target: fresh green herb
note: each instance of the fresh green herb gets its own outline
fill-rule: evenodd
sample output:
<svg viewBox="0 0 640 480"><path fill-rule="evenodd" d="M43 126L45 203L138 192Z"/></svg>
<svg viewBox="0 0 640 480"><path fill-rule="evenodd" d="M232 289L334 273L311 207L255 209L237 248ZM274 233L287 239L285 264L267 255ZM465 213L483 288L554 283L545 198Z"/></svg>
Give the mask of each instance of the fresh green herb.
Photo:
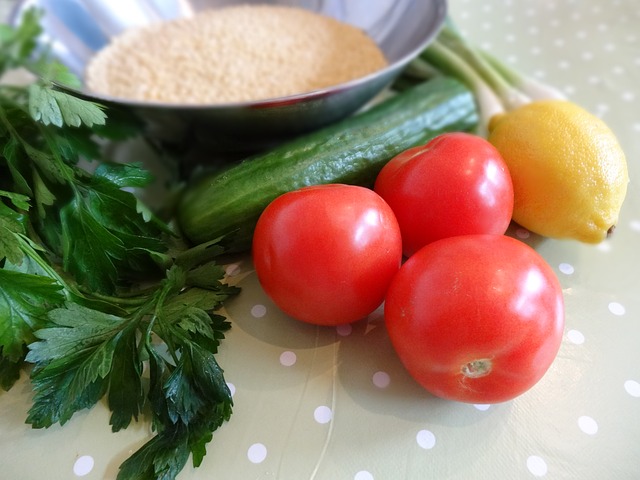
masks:
<svg viewBox="0 0 640 480"><path fill-rule="evenodd" d="M215 430L232 415L232 398L215 355L229 323L216 311L239 289L224 283L224 269L215 262L224 251L217 240L186 250L170 225L153 214L130 190L148 186L154 178L140 164L117 164L103 157L102 142L142 135L142 125L133 116L70 95L56 84L79 85L71 73L37 47L42 12L28 10L17 28L0 24L0 76L12 69L24 69L35 74L30 85L0 84L0 386L7 391L18 379L24 361L33 365L30 376L35 395L26 421L36 429L67 422L77 411L92 407L105 395L111 412L110 424L113 431L124 429L148 411L155 435L122 465L118 479L175 479L191 455L194 466L200 464Z"/></svg>

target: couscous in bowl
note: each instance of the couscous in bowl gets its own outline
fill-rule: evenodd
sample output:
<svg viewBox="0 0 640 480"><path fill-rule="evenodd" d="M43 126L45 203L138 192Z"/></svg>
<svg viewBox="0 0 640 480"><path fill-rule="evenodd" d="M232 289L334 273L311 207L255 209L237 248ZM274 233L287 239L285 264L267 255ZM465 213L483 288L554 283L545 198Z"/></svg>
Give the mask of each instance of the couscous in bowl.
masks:
<svg viewBox="0 0 640 480"><path fill-rule="evenodd" d="M383 0L372 2L365 0L322 1L303 0L293 1L281 0L241 1L219 0L173 0L128 2L126 12L115 3L104 0L22 0L13 11L12 20L16 24L25 9L35 6L44 10L42 44L50 46L52 54L79 76L84 85L75 94L106 104L114 104L134 110L149 122L151 134L169 143L192 141L200 143L212 142L223 146L244 145L250 148L279 141L295 135L313 130L341 119L355 112L386 88L408 63L423 50L436 35L446 16L446 0ZM90 62L115 39L132 30L194 17L213 10L239 4L249 6L266 5L299 8L334 19L361 31L375 43L386 59L386 64L354 78L344 80L334 85L316 87L304 92L291 91L264 98L217 100L208 98L185 100L148 99L130 98L97 91L89 88L86 76ZM175 77L184 79L186 69L176 65ZM265 83L283 83L281 74L278 78L263 77ZM131 72L136 66L123 66L124 73ZM194 59L194 63L203 62L201 56Z"/></svg>

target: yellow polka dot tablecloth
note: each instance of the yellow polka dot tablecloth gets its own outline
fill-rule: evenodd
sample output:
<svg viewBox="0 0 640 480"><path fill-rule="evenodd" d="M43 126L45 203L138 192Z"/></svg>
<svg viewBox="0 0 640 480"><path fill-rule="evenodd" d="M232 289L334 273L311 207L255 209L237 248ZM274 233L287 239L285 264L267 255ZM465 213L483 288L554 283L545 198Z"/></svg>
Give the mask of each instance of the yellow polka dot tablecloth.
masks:
<svg viewBox="0 0 640 480"><path fill-rule="evenodd" d="M450 0L449 12L464 34L476 44L533 77L553 85L588 110L605 120L617 135L628 158L631 182L619 223L612 237L597 246L541 238L519 228L511 233L533 246L550 263L561 282L566 305L566 324L560 352L544 378L528 392L511 401L495 405L457 403L434 398L409 377L391 347L380 311L347 327L321 328L293 321L276 309L259 286L249 258L239 258L226 266L228 276L244 290L225 307L232 326L218 356L234 398L234 414L215 434L199 469L189 463L179 476L180 480L380 480L409 479L486 480L504 479L595 480L640 480L640 2L633 0ZM0 392L0 480L115 480L119 465L150 438L150 426L142 421L117 434L110 431L108 410L104 402L75 415L65 426L33 431L25 422L32 392L24 377L10 392Z"/></svg>

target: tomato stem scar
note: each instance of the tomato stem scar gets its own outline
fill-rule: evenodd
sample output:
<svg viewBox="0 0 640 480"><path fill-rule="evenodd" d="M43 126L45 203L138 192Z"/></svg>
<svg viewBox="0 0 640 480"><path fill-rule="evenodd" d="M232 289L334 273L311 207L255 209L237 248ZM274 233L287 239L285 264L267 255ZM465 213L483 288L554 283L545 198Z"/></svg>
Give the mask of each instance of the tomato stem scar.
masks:
<svg viewBox="0 0 640 480"><path fill-rule="evenodd" d="M471 361L461 366L461 371L464 376L470 378L478 378L487 375L491 372L492 366L491 359L485 358Z"/></svg>

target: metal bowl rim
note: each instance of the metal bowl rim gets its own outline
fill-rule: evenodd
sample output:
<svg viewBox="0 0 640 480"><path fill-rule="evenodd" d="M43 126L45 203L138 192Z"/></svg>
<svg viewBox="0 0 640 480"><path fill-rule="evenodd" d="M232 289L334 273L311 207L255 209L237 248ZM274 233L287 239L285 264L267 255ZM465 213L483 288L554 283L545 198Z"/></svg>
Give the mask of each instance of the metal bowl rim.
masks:
<svg viewBox="0 0 640 480"><path fill-rule="evenodd" d="M402 68L419 55L422 50L435 38L442 27L446 17L448 8L446 0L433 0L436 4L436 11L437 15L433 20L437 26L418 45L403 56L385 67L376 71L349 81L340 83L332 86L301 93L265 99L234 102L216 103L193 103L149 101L130 99L92 92L86 89L78 89L62 84L55 84L60 88L74 93L97 102L106 102L136 108L163 109L198 110L253 109L271 108L280 104L293 104L317 99L357 87L379 77L390 75ZM30 0L19 0L14 6L9 17L10 24L15 25L18 21L25 4Z"/></svg>

